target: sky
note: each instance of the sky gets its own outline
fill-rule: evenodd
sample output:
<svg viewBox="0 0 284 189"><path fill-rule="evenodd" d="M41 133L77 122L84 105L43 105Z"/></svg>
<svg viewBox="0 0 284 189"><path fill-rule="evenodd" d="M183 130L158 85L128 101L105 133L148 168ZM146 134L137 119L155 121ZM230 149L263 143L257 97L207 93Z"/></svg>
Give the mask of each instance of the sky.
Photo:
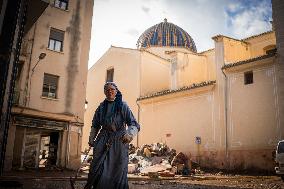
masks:
<svg viewBox="0 0 284 189"><path fill-rule="evenodd" d="M145 30L152 26L161 22L166 18L168 22L172 23L184 29L192 37L199 52L214 48L214 42L211 38L219 34L238 39L242 39L250 36L255 35L271 30L272 13L271 0L94 0L94 4L92 24L91 41L88 66L89 68L96 63L111 46L136 49L136 44L139 37Z"/></svg>

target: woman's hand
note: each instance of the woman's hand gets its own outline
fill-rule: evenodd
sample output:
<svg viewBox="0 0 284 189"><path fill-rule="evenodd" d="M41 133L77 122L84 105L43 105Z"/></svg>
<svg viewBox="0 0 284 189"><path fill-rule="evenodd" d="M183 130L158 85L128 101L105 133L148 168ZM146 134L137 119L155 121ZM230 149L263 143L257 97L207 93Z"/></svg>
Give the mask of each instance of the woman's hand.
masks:
<svg viewBox="0 0 284 189"><path fill-rule="evenodd" d="M94 141L92 142L88 142L88 143L90 147L94 147Z"/></svg>
<svg viewBox="0 0 284 189"><path fill-rule="evenodd" d="M126 133L121 139L124 144L129 143L133 140L133 136L130 134Z"/></svg>

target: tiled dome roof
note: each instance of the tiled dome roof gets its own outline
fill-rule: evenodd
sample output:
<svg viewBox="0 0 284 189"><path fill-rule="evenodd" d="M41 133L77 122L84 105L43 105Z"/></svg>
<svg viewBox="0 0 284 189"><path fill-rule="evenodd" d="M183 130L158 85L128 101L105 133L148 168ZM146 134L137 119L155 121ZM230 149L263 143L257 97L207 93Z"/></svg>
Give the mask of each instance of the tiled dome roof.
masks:
<svg viewBox="0 0 284 189"><path fill-rule="evenodd" d="M184 47L189 49L194 52L197 52L195 44L193 40L189 34L177 25L167 22L167 19L164 19L164 22L162 22L151 27L144 32L139 38L137 42L137 48L145 48L153 46L161 46L180 47Z"/></svg>

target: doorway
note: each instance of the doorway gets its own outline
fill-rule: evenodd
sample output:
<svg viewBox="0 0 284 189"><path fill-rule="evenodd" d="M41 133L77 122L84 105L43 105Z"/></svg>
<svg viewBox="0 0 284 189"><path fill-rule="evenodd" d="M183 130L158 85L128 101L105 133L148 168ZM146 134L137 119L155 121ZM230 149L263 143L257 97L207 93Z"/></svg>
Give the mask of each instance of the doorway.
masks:
<svg viewBox="0 0 284 189"><path fill-rule="evenodd" d="M59 132L42 132L40 142L39 164L39 168L49 168L53 167L57 165L57 156L58 150L59 136Z"/></svg>

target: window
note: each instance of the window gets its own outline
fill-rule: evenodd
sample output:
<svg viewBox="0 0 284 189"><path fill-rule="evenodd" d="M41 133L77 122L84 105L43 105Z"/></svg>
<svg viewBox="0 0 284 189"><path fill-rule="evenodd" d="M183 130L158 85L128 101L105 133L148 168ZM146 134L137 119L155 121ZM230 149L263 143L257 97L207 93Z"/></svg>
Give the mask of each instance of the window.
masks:
<svg viewBox="0 0 284 189"><path fill-rule="evenodd" d="M63 31L52 28L51 27L50 34L48 48L52 50L62 52L63 50L64 33Z"/></svg>
<svg viewBox="0 0 284 189"><path fill-rule="evenodd" d="M107 70L106 82L113 82L114 68L112 68L110 69Z"/></svg>
<svg viewBox="0 0 284 189"><path fill-rule="evenodd" d="M276 45L269 45L263 48L265 54L275 54L277 50L276 47Z"/></svg>
<svg viewBox="0 0 284 189"><path fill-rule="evenodd" d="M55 0L54 2L54 6L61 9L66 10L68 9L68 0Z"/></svg>
<svg viewBox="0 0 284 189"><path fill-rule="evenodd" d="M251 71L247 72L245 72L244 75L244 83L245 85L250 84L254 83L253 82L253 72Z"/></svg>
<svg viewBox="0 0 284 189"><path fill-rule="evenodd" d="M57 98L58 83L59 77L59 76L48 74L45 73L44 76L43 86L42 95L44 97L53 98Z"/></svg>
<svg viewBox="0 0 284 189"><path fill-rule="evenodd" d="M284 142L279 142L277 149L277 153L284 153Z"/></svg>

